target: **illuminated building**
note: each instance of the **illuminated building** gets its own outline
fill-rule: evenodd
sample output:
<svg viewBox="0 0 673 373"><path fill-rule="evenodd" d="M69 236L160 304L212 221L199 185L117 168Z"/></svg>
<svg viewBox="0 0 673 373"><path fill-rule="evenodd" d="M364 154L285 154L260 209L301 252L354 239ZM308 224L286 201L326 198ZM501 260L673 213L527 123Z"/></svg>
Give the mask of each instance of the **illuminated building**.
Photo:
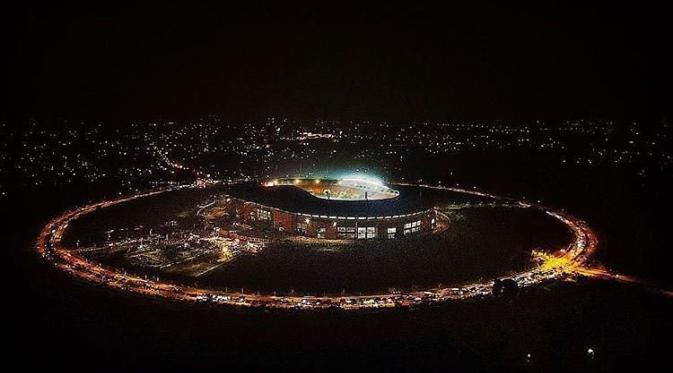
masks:
<svg viewBox="0 0 673 373"><path fill-rule="evenodd" d="M376 181L365 179L348 179L285 178L266 182L261 185L249 183L232 188L224 200L226 209L231 215L248 222L269 222L275 229L288 233L323 239L391 239L402 238L424 232L432 231L436 224L436 214L432 205L423 201L422 194L405 189L396 190Z"/></svg>

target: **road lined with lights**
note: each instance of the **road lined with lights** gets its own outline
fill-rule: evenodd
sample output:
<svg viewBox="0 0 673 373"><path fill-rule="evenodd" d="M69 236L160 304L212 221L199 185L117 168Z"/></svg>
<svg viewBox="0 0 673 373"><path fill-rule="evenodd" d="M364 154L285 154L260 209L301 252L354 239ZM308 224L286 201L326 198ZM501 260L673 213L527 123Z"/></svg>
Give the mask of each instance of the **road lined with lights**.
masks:
<svg viewBox="0 0 673 373"><path fill-rule="evenodd" d="M139 294L189 302L199 302L248 307L264 307L278 309L314 309L337 308L347 310L420 306L448 301L485 297L492 294L492 282L479 282L456 287L437 287L415 291L365 295L315 296L277 296L265 294L211 290L163 282L157 278L153 280L121 271L87 259L78 252L64 246L62 239L71 222L96 210L176 190L188 188L202 188L210 184L201 180L193 184L174 186L135 195L92 204L66 212L48 223L37 238L36 249L39 254L50 261L58 268L73 276L95 283ZM572 278L577 276L600 277L611 276L609 272L589 266L590 258L599 245L596 235L584 221L562 211L522 202L514 202L494 195L472 190L430 185L417 185L426 188L440 189L492 198L497 201L506 201L508 206L539 209L567 226L573 237L571 243L564 249L552 254L544 253L532 253L538 259L534 268L509 276L521 287L528 287L554 280Z"/></svg>

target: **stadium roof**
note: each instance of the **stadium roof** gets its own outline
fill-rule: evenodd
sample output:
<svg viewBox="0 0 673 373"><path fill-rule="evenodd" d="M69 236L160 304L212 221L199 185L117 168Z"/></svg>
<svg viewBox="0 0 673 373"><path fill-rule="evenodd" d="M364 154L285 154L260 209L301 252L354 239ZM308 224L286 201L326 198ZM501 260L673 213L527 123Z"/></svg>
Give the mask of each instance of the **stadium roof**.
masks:
<svg viewBox="0 0 673 373"><path fill-rule="evenodd" d="M264 205L295 213L331 217L378 217L410 214L423 211L432 207L431 201L423 199L422 194L416 187L398 187L399 197L391 199L356 201L330 200L319 198L300 188L288 185L264 186L254 183L244 183L231 186L228 190L231 196Z"/></svg>

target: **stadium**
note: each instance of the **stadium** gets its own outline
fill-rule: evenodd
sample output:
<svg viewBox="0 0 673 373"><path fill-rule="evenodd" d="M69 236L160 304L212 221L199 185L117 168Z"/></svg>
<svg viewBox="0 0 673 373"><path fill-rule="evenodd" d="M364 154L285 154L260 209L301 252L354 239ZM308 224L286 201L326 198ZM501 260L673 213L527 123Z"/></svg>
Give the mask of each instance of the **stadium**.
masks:
<svg viewBox="0 0 673 373"><path fill-rule="evenodd" d="M456 299L476 298L506 292L505 285L529 286L587 271L584 266L598 244L595 235L584 222L560 211L506 199L477 191L428 185L390 184L360 179L286 178L262 182L238 181L234 182L198 181L192 184L176 185L95 203L68 211L53 219L44 227L37 240L37 252L71 275L87 281L141 294L192 302L208 302L237 306L289 309L358 309L421 305ZM513 281L491 283L483 278L499 279L504 275ZM530 255L521 255L521 248L532 250Z"/></svg>
<svg viewBox="0 0 673 373"><path fill-rule="evenodd" d="M425 232L432 232L437 226L437 214L430 201L424 200L421 192L402 186L394 189L376 180L354 178L332 179L306 178L282 178L261 183L244 183L233 186L220 201L221 206L226 213L240 221L251 223L267 223L280 232L319 239L359 240L366 239L399 239Z"/></svg>

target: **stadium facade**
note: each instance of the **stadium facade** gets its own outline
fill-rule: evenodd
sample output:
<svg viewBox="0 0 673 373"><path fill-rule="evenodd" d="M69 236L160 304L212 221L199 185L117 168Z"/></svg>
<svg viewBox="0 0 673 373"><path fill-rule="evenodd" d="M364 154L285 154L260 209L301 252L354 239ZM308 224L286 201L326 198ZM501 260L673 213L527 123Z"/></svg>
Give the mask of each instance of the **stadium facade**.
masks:
<svg viewBox="0 0 673 373"><path fill-rule="evenodd" d="M432 206L423 202L422 195L416 191L406 190L396 190L382 184L366 180L350 179L320 179L294 178L269 181L263 184L243 184L231 189L224 198L223 205L228 213L245 222L267 223L282 232L321 239L344 239L348 240L373 239L399 239L425 232L431 232L436 226L436 212Z"/></svg>

